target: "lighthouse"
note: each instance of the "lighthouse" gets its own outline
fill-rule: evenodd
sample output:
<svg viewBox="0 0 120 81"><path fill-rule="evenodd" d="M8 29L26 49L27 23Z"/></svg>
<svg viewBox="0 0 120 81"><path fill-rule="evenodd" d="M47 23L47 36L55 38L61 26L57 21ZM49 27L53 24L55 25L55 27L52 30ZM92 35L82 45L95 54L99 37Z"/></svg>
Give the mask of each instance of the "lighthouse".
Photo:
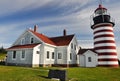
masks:
<svg viewBox="0 0 120 81"><path fill-rule="evenodd" d="M107 8L104 7L100 4L98 8L94 11L94 15L92 17L93 24L91 26L92 30L93 28L94 36L94 49L98 55L98 66L109 67L118 67L118 59L117 54L115 41L114 37L113 28L115 24L110 15L107 11Z"/></svg>

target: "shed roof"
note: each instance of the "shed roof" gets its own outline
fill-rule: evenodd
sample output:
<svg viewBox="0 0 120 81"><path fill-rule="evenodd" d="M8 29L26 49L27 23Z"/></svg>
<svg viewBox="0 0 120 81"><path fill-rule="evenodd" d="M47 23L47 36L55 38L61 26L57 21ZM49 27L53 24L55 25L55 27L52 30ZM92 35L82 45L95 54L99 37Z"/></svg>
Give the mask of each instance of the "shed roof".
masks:
<svg viewBox="0 0 120 81"><path fill-rule="evenodd" d="M96 53L94 49L93 48L90 48L86 49L80 49L78 53L79 54L83 54L87 51L89 50Z"/></svg>

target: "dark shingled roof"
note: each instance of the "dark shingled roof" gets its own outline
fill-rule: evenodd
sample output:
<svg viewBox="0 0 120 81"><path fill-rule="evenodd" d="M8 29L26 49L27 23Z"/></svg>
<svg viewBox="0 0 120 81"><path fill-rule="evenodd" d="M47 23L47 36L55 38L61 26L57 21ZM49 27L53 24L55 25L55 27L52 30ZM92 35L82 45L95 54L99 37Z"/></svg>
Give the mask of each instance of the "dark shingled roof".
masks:
<svg viewBox="0 0 120 81"><path fill-rule="evenodd" d="M49 38L58 46L62 46L69 45L69 43L70 43L74 36L75 35L68 35L64 36L56 37Z"/></svg>
<svg viewBox="0 0 120 81"><path fill-rule="evenodd" d="M90 48L86 49L80 49L78 53L79 54L83 54L87 51L89 50L96 53L94 49L93 48Z"/></svg>

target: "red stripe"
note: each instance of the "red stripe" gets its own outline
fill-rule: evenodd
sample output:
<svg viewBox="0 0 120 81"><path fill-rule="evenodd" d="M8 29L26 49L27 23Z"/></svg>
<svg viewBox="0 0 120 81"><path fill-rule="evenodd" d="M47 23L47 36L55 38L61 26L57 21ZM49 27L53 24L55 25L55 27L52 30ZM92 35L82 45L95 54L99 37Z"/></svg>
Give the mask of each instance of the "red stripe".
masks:
<svg viewBox="0 0 120 81"><path fill-rule="evenodd" d="M105 30L99 30L94 32L94 34L101 32L113 32L113 30L103 29Z"/></svg>
<svg viewBox="0 0 120 81"><path fill-rule="evenodd" d="M114 35L110 34L106 34L104 35L99 35L94 37L94 39L104 37L113 37L114 39Z"/></svg>
<svg viewBox="0 0 120 81"><path fill-rule="evenodd" d="M98 53L99 56L106 55L117 55L117 53L115 52L105 52L103 53Z"/></svg>
<svg viewBox="0 0 120 81"><path fill-rule="evenodd" d="M118 61L118 59L111 58L109 59L98 59L98 61Z"/></svg>
<svg viewBox="0 0 120 81"><path fill-rule="evenodd" d="M116 46L102 46L100 47L95 47L95 51L96 50L102 49L100 50L105 49L116 49Z"/></svg>
<svg viewBox="0 0 120 81"><path fill-rule="evenodd" d="M95 29L99 27L102 27L107 26L112 27L112 24L108 23L109 24L106 23L104 24L103 24L93 27L93 29Z"/></svg>
<svg viewBox="0 0 120 81"><path fill-rule="evenodd" d="M113 67L118 68L120 66L117 64L113 64L109 65L105 64L107 65L101 65L103 64L97 66L102 67Z"/></svg>
<svg viewBox="0 0 120 81"><path fill-rule="evenodd" d="M115 43L115 41L113 40L102 40L104 41L99 41L93 43L95 44L106 43Z"/></svg>

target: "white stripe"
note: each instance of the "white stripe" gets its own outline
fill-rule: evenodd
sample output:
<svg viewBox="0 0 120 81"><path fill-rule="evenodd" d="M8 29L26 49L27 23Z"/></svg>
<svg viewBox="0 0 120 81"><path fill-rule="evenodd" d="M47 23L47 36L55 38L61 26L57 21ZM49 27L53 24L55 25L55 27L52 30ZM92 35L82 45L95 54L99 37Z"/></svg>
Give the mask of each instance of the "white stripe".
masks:
<svg viewBox="0 0 120 81"><path fill-rule="evenodd" d="M109 52L117 52L116 49L98 49L100 50L96 50L96 52L100 53Z"/></svg>
<svg viewBox="0 0 120 81"><path fill-rule="evenodd" d="M113 28L109 26L104 26L96 28L95 27L94 32L95 32L99 30L110 29L108 30L113 30Z"/></svg>
<svg viewBox="0 0 120 81"><path fill-rule="evenodd" d="M114 35L114 33L112 32L98 32L100 33L95 33L94 36L103 35L107 34Z"/></svg>
<svg viewBox="0 0 120 81"><path fill-rule="evenodd" d="M99 58L97 59L102 59L100 58L105 59L112 59L110 58L118 59L117 55L102 55L97 57Z"/></svg>
<svg viewBox="0 0 120 81"><path fill-rule="evenodd" d="M105 61L103 62L98 62L99 66L100 64L103 65L109 65L114 64L112 65L117 64L118 64L118 61Z"/></svg>
<svg viewBox="0 0 120 81"><path fill-rule="evenodd" d="M95 44L94 47L98 47L105 46L116 46L115 43L98 43L100 44Z"/></svg>
<svg viewBox="0 0 120 81"><path fill-rule="evenodd" d="M113 40L114 42L114 37L102 37L100 38L96 38L95 37L94 42L98 41L109 40Z"/></svg>

